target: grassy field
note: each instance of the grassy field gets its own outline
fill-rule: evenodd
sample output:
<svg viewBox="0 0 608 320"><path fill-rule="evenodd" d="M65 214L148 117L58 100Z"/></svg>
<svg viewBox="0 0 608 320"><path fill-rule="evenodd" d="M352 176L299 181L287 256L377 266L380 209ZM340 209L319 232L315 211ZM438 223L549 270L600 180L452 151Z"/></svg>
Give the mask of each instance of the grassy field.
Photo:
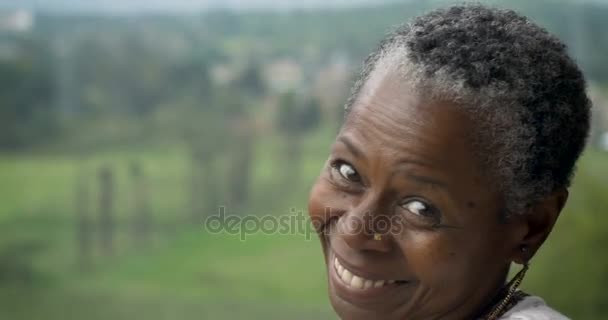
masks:
<svg viewBox="0 0 608 320"><path fill-rule="evenodd" d="M0 155L0 319L224 319L259 318L274 319L335 318L327 301L324 269L319 245L315 238L308 241L301 235L251 235L243 242L237 236L205 233L201 226L186 225L188 196L187 183L188 158L185 150L178 146L151 148L143 150L115 150L82 156L36 154ZM547 244L535 259L524 287L529 291L542 296L556 307L575 319L598 319L608 317L608 301L603 293L608 284L608 255L606 251L608 218L603 214L608 207L608 154L588 152L581 161L569 203ZM93 250L91 270L83 272L78 269L74 196L78 177L86 176L94 187L96 168L101 164L111 164L117 171L116 213L119 219L116 253L109 258ZM331 134L319 133L306 142L301 177L287 189L277 184L276 173L280 143L271 139L259 145L249 214L287 214L290 208L305 209L308 190L326 155ZM151 242L143 248L134 246L129 238L128 219L131 206L127 170L129 162L138 159L144 163L150 188L152 210L157 225ZM93 215L96 203L91 201Z"/></svg>

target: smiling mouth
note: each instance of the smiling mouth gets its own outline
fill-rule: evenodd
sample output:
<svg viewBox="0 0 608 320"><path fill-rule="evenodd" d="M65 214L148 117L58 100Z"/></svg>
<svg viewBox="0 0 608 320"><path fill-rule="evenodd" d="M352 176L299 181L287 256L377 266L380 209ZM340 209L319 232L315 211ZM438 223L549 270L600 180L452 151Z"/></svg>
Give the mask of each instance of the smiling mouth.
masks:
<svg viewBox="0 0 608 320"><path fill-rule="evenodd" d="M336 272L343 284L352 289L365 290L372 288L379 288L395 284L399 284L406 283L406 281L394 280L373 280L364 278L360 276L354 275L352 271L349 270L341 264L335 256L334 258L333 265Z"/></svg>

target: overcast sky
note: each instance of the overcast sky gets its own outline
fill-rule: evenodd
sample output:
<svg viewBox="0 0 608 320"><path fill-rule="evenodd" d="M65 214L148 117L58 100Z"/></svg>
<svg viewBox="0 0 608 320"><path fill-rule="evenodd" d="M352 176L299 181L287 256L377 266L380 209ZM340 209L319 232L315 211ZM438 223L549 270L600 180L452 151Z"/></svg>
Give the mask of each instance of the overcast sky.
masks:
<svg viewBox="0 0 608 320"><path fill-rule="evenodd" d="M257 9L268 8L280 10L285 10L297 8L340 7L344 7L386 3L392 1L388 0L0 0L0 8L21 8L57 11L94 11L123 12L148 10L161 11L180 11L203 10L211 8L252 9Z"/></svg>
<svg viewBox="0 0 608 320"><path fill-rule="evenodd" d="M109 12L113 13L150 11L165 11L190 12L214 8L247 9L265 9L286 10L300 8L345 7L379 4L390 2L425 1L444 2L450 2L450 0L0 0L0 9L12 9L21 8L48 11L71 12ZM556 0L554 1L585 2L591 2L608 4L608 0ZM489 0L480 2L508 3L509 1Z"/></svg>

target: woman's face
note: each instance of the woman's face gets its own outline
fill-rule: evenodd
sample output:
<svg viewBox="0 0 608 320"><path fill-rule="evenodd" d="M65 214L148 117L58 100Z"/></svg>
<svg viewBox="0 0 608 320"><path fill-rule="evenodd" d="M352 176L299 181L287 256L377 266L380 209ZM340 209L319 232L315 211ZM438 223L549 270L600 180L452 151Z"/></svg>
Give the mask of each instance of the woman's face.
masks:
<svg viewBox="0 0 608 320"><path fill-rule="evenodd" d="M492 298L503 283L513 252L515 237L509 223L502 223L499 218L501 206L499 193L494 190L495 182L481 171L471 145L472 124L462 111L449 103L425 101L400 82L396 75L389 73L374 76L368 80L333 146L328 160L312 190L309 201L309 212L320 236L327 266L330 299L335 310L343 319L461 319L469 317ZM379 240L373 233L383 234Z"/></svg>

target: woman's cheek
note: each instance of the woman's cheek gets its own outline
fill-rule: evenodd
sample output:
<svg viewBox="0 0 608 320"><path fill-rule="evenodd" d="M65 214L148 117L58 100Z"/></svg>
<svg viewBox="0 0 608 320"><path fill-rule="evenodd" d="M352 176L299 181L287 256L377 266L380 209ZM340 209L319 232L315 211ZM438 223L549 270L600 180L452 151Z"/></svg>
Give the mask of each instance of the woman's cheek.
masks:
<svg viewBox="0 0 608 320"><path fill-rule="evenodd" d="M343 193L338 191L328 182L321 176L316 182L311 191L308 204L309 215L314 227L317 232L321 231L324 226L332 219L340 216L345 213L348 207L348 197L341 195Z"/></svg>
<svg viewBox="0 0 608 320"><path fill-rule="evenodd" d="M461 258L458 254L457 246L452 240L438 232L432 231L426 231L406 230L404 235L399 239L401 250L410 267L419 276L421 281L428 281L432 282L445 281L445 279L439 279L437 275L442 275L457 274L461 266Z"/></svg>

